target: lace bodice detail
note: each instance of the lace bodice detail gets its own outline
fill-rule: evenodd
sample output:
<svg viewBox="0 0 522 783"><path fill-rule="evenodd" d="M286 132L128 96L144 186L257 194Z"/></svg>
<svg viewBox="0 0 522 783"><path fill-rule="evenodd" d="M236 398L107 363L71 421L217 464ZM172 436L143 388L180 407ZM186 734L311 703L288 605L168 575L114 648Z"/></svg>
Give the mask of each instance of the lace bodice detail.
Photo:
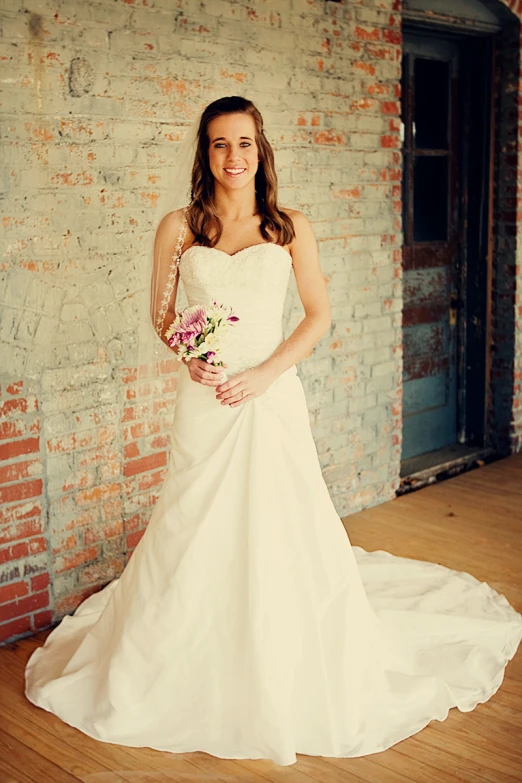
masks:
<svg viewBox="0 0 522 783"><path fill-rule="evenodd" d="M243 249L231 255L215 248L193 245L181 255L179 267L181 280L186 293L188 305L209 304L214 300L219 304L230 306L240 321L230 326L223 347L222 358L227 364L227 374L264 361L270 356L283 339L283 311L292 263L291 255L281 246L273 243L263 242Z"/></svg>

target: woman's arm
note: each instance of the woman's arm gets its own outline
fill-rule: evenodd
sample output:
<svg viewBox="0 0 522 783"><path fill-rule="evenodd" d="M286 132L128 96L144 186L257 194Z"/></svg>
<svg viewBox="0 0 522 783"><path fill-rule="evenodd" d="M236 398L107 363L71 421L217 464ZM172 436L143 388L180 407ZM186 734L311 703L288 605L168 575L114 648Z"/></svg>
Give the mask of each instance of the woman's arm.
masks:
<svg viewBox="0 0 522 783"><path fill-rule="evenodd" d="M158 225L154 242L154 264L151 294L151 317L155 327L157 315L161 307L161 302L166 285L171 263L175 250L180 229L183 210L179 209L166 214ZM175 308L179 279L178 273L166 311L160 339L168 346L168 342L164 336L165 332L171 324L175 317ZM177 354L177 348L170 348Z"/></svg>
<svg viewBox="0 0 522 783"><path fill-rule="evenodd" d="M315 346L331 326L331 313L325 278L320 266L317 242L311 225L307 217L301 211L286 209L294 224L296 235L290 246L298 292L305 311L305 316L288 338L281 343L271 356L260 365L271 372L276 377L305 357L311 355Z"/></svg>

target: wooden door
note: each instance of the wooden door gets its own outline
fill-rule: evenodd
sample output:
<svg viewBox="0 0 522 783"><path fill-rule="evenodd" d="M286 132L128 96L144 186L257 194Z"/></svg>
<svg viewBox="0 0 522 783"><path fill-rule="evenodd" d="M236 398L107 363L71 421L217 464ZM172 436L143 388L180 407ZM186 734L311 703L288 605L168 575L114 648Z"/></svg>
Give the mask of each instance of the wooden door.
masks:
<svg viewBox="0 0 522 783"><path fill-rule="evenodd" d="M437 37L404 34L403 41L402 97L403 146L403 402L403 460L456 443L458 426L457 415L457 312L460 306L458 270L457 159L459 60L459 48L456 42Z"/></svg>

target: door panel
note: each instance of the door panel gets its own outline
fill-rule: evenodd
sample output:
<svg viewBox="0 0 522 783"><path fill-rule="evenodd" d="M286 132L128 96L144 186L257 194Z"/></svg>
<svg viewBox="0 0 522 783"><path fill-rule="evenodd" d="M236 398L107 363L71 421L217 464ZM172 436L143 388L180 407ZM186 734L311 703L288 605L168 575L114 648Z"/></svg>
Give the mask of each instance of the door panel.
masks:
<svg viewBox="0 0 522 783"><path fill-rule="evenodd" d="M403 178L403 442L402 460L455 443L457 435L457 335L455 309L458 305L456 277L457 265L456 173L457 159L457 98L459 53L458 44L439 38L405 34L403 38L402 104L404 173Z"/></svg>

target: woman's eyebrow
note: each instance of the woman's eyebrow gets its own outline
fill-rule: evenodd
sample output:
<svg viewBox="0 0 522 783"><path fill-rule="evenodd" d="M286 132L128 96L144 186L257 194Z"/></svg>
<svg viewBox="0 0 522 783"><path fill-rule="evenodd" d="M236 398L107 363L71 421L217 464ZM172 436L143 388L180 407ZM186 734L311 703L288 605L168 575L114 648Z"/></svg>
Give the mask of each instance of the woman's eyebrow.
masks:
<svg viewBox="0 0 522 783"><path fill-rule="evenodd" d="M226 140L225 137L217 137L212 140L212 143L222 140ZM251 137L245 136L241 136L240 139L243 140L243 139L252 141Z"/></svg>

